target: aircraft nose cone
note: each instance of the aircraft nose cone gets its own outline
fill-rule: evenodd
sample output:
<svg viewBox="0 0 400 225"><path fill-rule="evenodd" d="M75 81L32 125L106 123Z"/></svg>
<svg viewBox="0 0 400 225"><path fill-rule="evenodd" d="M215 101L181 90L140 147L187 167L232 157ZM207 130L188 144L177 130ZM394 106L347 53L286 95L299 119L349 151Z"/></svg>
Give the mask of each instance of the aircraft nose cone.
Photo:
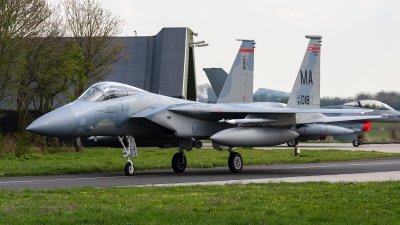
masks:
<svg viewBox="0 0 400 225"><path fill-rule="evenodd" d="M72 136L75 130L75 122L76 118L72 110L68 107L62 107L44 115L39 118L30 124L26 129L31 132L41 135L48 136L54 136L58 137L67 136Z"/></svg>

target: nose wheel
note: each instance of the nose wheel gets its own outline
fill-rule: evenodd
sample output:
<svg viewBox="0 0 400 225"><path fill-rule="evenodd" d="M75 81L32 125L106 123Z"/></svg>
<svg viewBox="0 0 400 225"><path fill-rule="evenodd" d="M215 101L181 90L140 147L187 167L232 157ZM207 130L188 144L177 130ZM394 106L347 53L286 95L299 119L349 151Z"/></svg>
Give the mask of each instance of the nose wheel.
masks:
<svg viewBox="0 0 400 225"><path fill-rule="evenodd" d="M125 165L124 171L126 176L132 176L135 172L134 164L130 161Z"/></svg>

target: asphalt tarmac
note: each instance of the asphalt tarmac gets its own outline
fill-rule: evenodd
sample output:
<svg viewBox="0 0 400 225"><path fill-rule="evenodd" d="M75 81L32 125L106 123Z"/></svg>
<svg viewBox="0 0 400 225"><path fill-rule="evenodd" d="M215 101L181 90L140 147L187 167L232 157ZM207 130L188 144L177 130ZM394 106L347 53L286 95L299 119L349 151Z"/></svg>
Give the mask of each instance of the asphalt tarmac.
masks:
<svg viewBox="0 0 400 225"><path fill-rule="evenodd" d="M161 186L225 184L229 183L274 182L294 182L317 181L343 182L368 181L400 180L400 158L367 160L345 162L323 163L275 165L265 166L244 166L243 171L238 174L231 173L227 167L204 169L187 169L183 174L176 174L171 170L145 171L137 171L133 176L129 177L125 176L123 172L70 175L43 176L5 178L0 178L0 189L22 189L26 188L39 189L90 186L98 187L117 186ZM299 145L301 149L330 149L380 151L389 152L400 152L400 145L393 144L383 145L364 145L356 148L349 144L310 144L304 143ZM288 149L286 145L270 147Z"/></svg>

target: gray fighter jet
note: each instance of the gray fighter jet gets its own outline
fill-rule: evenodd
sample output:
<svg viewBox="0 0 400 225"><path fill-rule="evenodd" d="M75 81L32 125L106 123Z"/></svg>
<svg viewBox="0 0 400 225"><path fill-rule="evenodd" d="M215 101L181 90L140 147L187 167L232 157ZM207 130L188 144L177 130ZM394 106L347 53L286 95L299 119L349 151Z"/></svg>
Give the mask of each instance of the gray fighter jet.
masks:
<svg viewBox="0 0 400 225"><path fill-rule="evenodd" d="M367 114L372 116L375 115L381 117L369 119L368 121L361 121L350 123L342 123L337 125L339 126L346 127L350 127L354 130L358 130L358 132L369 131L371 126L371 122L379 122L400 123L400 112L394 109L388 105L382 102L375 100L360 100L358 101L349 102L342 105L325 106L321 108L340 109L355 109L360 108L369 109L373 109L373 111ZM356 139L358 138L356 134L349 134L347 135L335 135L332 137L336 140L353 140L353 146L356 147L364 143ZM328 116L336 116L361 115L359 114L348 114L344 113L342 114L325 114Z"/></svg>
<svg viewBox="0 0 400 225"><path fill-rule="evenodd" d="M321 108L338 109L356 109L358 108L373 109L373 111L367 114L372 115L379 115L382 117L374 119L371 119L371 122L391 122L396 123L400 122L400 112L394 109L390 106L380 101L374 100L360 100L356 101L350 102L340 105L326 106ZM326 114L329 116L346 116L350 114L348 114Z"/></svg>
<svg viewBox="0 0 400 225"><path fill-rule="evenodd" d="M310 113L359 113L372 111L371 110L349 109L327 109L311 108L311 109L275 107L259 102L247 102L248 98L241 98L243 103L226 103L208 104L173 98L152 93L124 84L113 82L100 82L92 86L75 101L42 116L28 126L27 130L41 135L63 137L117 136L123 148L123 156L128 159L124 170L126 175L133 175L135 171L130 156L137 156L137 146L151 146L158 147L160 143L180 143L179 152L172 157L172 169L178 173L184 172L187 164L184 149L189 151L195 146L199 146L202 139L212 139L214 149L229 151L228 165L230 170L235 173L241 172L243 165L241 154L233 151L233 147L251 147L275 145L285 143L298 137L298 133L290 129L297 124L300 117L312 123L317 119L306 115ZM254 40L243 40L231 71L252 78L254 57ZM314 71L311 67L303 71L299 81L298 100L297 105L314 104L314 99L306 90L312 90L313 79L319 79L319 71ZM316 51L319 47L319 39L311 38L309 49L310 55L309 63L315 60L312 55L317 55ZM244 91L241 95L246 96L248 91ZM337 120L338 116L331 119Z"/></svg>
<svg viewBox="0 0 400 225"><path fill-rule="evenodd" d="M369 109L373 109L373 111L368 113L368 115L373 116L379 116L376 118L372 118L365 120L332 123L332 125L354 131L353 133L335 134L331 136L336 140L349 140L353 141L353 146L356 147L364 143L358 140L357 134L361 132L365 132L370 130L371 126L371 122L387 122L396 123L400 122L400 112L394 109L388 105L382 102L375 100L360 100L346 103L342 105L325 106L321 108L338 109L355 109L360 108ZM288 142L288 146L294 146L298 140L302 141L322 139L325 139L327 135L311 135L313 134L307 135L302 134L302 132L297 132L301 135L295 141ZM333 117L338 116L363 116L363 114L349 114L345 113L339 114L329 114L324 114L324 115ZM313 125L309 125L307 130L313 130L309 127L315 126Z"/></svg>

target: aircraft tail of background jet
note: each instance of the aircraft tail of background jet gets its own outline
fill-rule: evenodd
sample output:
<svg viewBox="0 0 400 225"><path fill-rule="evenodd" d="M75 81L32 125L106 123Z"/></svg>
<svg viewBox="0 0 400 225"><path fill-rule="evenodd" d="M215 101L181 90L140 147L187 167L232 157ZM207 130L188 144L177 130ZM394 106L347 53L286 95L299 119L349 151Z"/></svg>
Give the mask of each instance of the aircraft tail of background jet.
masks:
<svg viewBox="0 0 400 225"><path fill-rule="evenodd" d="M240 102L253 102L253 83L254 61L254 52L255 44L254 40L237 40L242 42L242 43L236 57L228 76L220 94L217 103Z"/></svg>
<svg viewBox="0 0 400 225"><path fill-rule="evenodd" d="M218 99L218 97L219 97L228 75L222 68L203 68L203 69L205 72L215 93Z"/></svg>
<svg viewBox="0 0 400 225"><path fill-rule="evenodd" d="M306 35L305 37L310 39L309 43L300 68L288 102L286 107L293 108L320 108L320 68L321 46L321 42L322 36L316 35Z"/></svg>

